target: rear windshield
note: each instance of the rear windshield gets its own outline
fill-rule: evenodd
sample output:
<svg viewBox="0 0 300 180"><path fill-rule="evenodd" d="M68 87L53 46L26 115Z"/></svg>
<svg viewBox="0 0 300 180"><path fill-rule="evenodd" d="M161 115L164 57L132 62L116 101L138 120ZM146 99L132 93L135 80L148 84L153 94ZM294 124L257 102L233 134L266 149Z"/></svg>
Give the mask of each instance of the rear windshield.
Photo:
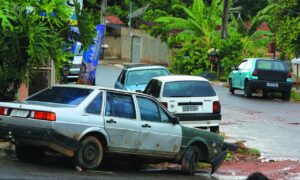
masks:
<svg viewBox="0 0 300 180"><path fill-rule="evenodd" d="M37 101L42 102L55 103L71 105L78 105L94 90L80 88L62 87L51 87L32 96L25 100L28 101Z"/></svg>
<svg viewBox="0 0 300 180"><path fill-rule="evenodd" d="M209 82L205 81L177 81L175 82L167 82L164 87L163 94L164 97L205 97L216 96L216 94L213 88Z"/></svg>
<svg viewBox="0 0 300 180"><path fill-rule="evenodd" d="M162 76L166 76L170 74L169 73L166 69L148 69L144 70L139 70L129 71L127 77L127 85L144 84L148 84L149 81L154 77Z"/></svg>
<svg viewBox="0 0 300 180"><path fill-rule="evenodd" d="M284 71L288 71L288 67L286 63L285 62L270 60L258 60L256 64L256 69L263 70L269 70Z"/></svg>

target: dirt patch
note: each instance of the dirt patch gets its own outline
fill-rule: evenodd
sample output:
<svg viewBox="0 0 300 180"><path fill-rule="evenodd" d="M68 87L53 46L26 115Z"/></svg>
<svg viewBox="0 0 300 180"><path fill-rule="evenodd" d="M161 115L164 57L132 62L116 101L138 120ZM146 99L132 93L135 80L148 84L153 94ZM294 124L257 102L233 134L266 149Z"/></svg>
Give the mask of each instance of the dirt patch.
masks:
<svg viewBox="0 0 300 180"><path fill-rule="evenodd" d="M267 161L263 159L260 159L260 154L257 150L248 148L244 146L243 142L237 142L238 148L236 152L232 152L228 153L229 157L222 165L218 170L217 173L222 175L237 176L248 176L255 172L260 172L267 176L268 178L273 179L300 179L300 161L284 160L279 161L269 160Z"/></svg>

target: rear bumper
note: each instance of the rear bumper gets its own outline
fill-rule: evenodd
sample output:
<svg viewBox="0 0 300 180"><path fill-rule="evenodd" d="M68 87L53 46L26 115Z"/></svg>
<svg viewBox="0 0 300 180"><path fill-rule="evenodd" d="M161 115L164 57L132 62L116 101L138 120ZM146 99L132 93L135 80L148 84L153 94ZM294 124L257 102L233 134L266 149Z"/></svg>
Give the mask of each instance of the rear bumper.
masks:
<svg viewBox="0 0 300 180"><path fill-rule="evenodd" d="M31 145L44 146L48 147L50 148L59 146L59 147L75 151L78 149L79 143L77 140L67 137L51 129L47 129L31 127L18 126L16 125L0 124L0 139L7 140L5 141L10 141L14 140L22 142L29 142L34 143Z"/></svg>
<svg viewBox="0 0 300 180"><path fill-rule="evenodd" d="M173 115L180 118L180 123L185 126L192 127L197 127L195 128L202 127L206 127L219 126L221 118L221 114L203 113L200 113L196 114L175 114Z"/></svg>
<svg viewBox="0 0 300 180"><path fill-rule="evenodd" d="M273 81L259 80L249 80L250 85L249 83L251 89L260 89L271 92L287 92L291 91L292 85L292 83L290 82L274 82L274 83L278 83L278 87L269 87L267 86L267 82L273 83L272 82Z"/></svg>

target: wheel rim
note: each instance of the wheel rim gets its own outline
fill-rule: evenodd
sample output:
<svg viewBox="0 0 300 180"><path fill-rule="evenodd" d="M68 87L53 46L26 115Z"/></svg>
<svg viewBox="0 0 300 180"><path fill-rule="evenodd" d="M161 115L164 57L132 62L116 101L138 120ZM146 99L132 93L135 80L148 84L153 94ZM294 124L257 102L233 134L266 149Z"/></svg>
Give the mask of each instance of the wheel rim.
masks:
<svg viewBox="0 0 300 180"><path fill-rule="evenodd" d="M82 158L84 162L88 165L94 165L98 160L100 156L100 152L96 144L91 142L89 143L88 143L83 147L82 154Z"/></svg>

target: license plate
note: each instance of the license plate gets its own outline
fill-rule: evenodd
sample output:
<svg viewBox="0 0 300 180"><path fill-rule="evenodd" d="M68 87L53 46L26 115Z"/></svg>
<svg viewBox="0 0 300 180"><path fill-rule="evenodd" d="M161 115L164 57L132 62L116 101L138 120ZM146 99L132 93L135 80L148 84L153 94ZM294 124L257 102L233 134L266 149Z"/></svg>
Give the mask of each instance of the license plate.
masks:
<svg viewBox="0 0 300 180"><path fill-rule="evenodd" d="M10 116L17 117L27 117L29 113L29 112L30 111L26 110L13 109L10 115Z"/></svg>
<svg viewBox="0 0 300 180"><path fill-rule="evenodd" d="M267 87L278 87L278 83L273 83L267 82Z"/></svg>
<svg viewBox="0 0 300 180"><path fill-rule="evenodd" d="M192 111L198 111L199 109L199 107L195 105L190 105L186 106L183 106L183 112Z"/></svg>

